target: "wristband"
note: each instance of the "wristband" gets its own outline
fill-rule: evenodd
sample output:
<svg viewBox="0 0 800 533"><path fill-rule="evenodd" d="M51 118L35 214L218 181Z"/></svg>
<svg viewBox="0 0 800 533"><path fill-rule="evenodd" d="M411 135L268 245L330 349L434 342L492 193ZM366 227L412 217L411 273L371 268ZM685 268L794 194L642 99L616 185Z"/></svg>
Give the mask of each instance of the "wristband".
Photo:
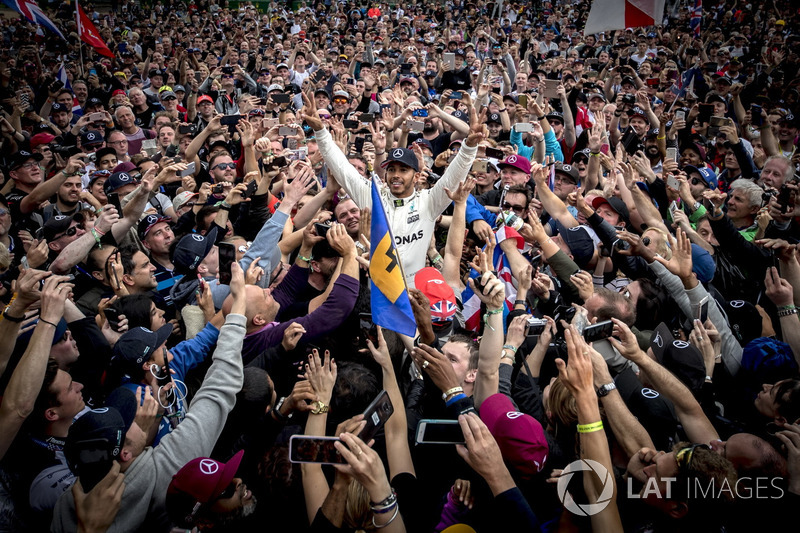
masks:
<svg viewBox="0 0 800 533"><path fill-rule="evenodd" d="M44 319L40 318L39 317L38 322L46 324L51 326L55 328L57 328L57 325Z"/></svg>
<svg viewBox="0 0 800 533"><path fill-rule="evenodd" d="M542 115L542 116L537 117L537 121L541 121L545 119L546 117L546 115Z"/></svg>
<svg viewBox="0 0 800 533"><path fill-rule="evenodd" d="M95 240L97 245L100 246L101 246L101 240L97 230L93 228L92 227L91 233Z"/></svg>
<svg viewBox="0 0 800 533"><path fill-rule="evenodd" d="M487 310L487 311L484 315L484 322L489 329L493 331L494 331L494 328L490 325L488 324L488 320L490 315L495 315L500 314L504 311L502 310L504 309L500 308L499 309L491 310Z"/></svg>
<svg viewBox="0 0 800 533"><path fill-rule="evenodd" d="M599 152L590 151L590 156L592 156L599 157L599 156L601 152L597 151Z"/></svg>
<svg viewBox="0 0 800 533"><path fill-rule="evenodd" d="M446 401L447 397L456 393L463 393L463 387L459 386L450 389L446 391L442 394L442 399Z"/></svg>
<svg viewBox="0 0 800 533"><path fill-rule="evenodd" d="M664 136L657 136L657 140L661 140L666 138L666 135L662 135Z"/></svg>
<svg viewBox="0 0 800 533"><path fill-rule="evenodd" d="M463 393L458 393L450 398L449 400L446 400L446 406L448 407L457 401L466 398L466 395Z"/></svg>
<svg viewBox="0 0 800 533"><path fill-rule="evenodd" d="M504 349L501 356L501 361L506 358L510 360L512 365L516 362L516 360L514 354L510 354Z"/></svg>
<svg viewBox="0 0 800 533"><path fill-rule="evenodd" d="M376 158L378 156L384 155L387 153L384 151L382 152L376 152L375 154Z"/></svg>
<svg viewBox="0 0 800 533"><path fill-rule="evenodd" d="M505 344L504 346L503 344L503 349L508 349L512 351L515 355L518 350L518 348L510 344Z"/></svg>
<svg viewBox="0 0 800 533"><path fill-rule="evenodd" d="M392 488L390 495L385 498L379 502L374 502L370 501L370 507L374 509L372 510L384 508L392 505L397 502L397 497L396 492Z"/></svg>
<svg viewBox="0 0 800 533"><path fill-rule="evenodd" d="M505 108L501 109L498 109L498 113L506 112L508 110Z"/></svg>
<svg viewBox="0 0 800 533"><path fill-rule="evenodd" d="M780 306L776 309L779 311L796 309L796 306L793 304L788 304L790 305Z"/></svg>
<svg viewBox="0 0 800 533"><path fill-rule="evenodd" d="M598 431L603 430L603 425L602 421L598 421L593 423L587 424L578 424L577 429L579 433L589 433Z"/></svg>
<svg viewBox="0 0 800 533"><path fill-rule="evenodd" d="M308 263L309 263L313 260L312 259L311 257L305 257L301 255L298 255L298 259L299 259Z"/></svg>
<svg viewBox="0 0 800 533"><path fill-rule="evenodd" d="M788 309L780 311L777 312L778 317L782 318L785 317L798 314L798 309L794 308L795 309Z"/></svg>
<svg viewBox="0 0 800 533"><path fill-rule="evenodd" d="M527 306L527 304L526 300L515 300L514 305L520 305Z"/></svg>

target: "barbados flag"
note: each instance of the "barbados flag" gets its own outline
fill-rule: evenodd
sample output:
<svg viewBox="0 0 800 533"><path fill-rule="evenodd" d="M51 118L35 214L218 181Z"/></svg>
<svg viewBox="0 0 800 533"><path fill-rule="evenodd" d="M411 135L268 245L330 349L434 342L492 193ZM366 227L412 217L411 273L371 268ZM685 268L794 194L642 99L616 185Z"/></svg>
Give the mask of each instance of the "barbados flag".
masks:
<svg viewBox="0 0 800 533"><path fill-rule="evenodd" d="M416 334L416 326L402 269L384 208L379 195L377 183L373 182L371 189L372 203L370 268L369 269L371 288L371 307L373 323L387 329L412 337Z"/></svg>

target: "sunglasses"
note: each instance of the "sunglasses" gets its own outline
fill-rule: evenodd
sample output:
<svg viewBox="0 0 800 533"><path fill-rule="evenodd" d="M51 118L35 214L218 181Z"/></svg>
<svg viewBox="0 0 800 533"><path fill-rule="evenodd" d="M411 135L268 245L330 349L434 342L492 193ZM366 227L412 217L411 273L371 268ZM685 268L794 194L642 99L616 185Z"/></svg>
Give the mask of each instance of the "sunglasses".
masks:
<svg viewBox="0 0 800 533"><path fill-rule="evenodd" d="M340 98L334 98L333 101L333 103L340 104L346 104L350 102L346 99Z"/></svg>
<svg viewBox="0 0 800 533"><path fill-rule="evenodd" d="M327 120L331 119L331 115L329 114L321 114L318 116L322 119Z"/></svg>
<svg viewBox="0 0 800 533"><path fill-rule="evenodd" d="M5 216L9 214L10 212L9 210L4 208L0 208L0 216Z"/></svg>
<svg viewBox="0 0 800 533"><path fill-rule="evenodd" d="M238 487L236 483L232 481L228 486L219 496L216 500L230 499L236 494Z"/></svg>
<svg viewBox="0 0 800 533"><path fill-rule="evenodd" d="M693 458L694 451L698 448L703 448L708 450L712 449L708 445L704 444L694 444L690 446L683 448L677 452L675 456L679 469L686 471L691 467L691 463Z"/></svg>
<svg viewBox="0 0 800 533"><path fill-rule="evenodd" d="M707 186L707 183L702 179L696 177L692 177L691 180L692 185L698 185L703 184L701 185Z"/></svg>
<svg viewBox="0 0 800 533"><path fill-rule="evenodd" d="M230 163L220 163L214 166L212 169L220 168L224 170L227 169L236 169L236 163L232 162Z"/></svg>
<svg viewBox="0 0 800 533"><path fill-rule="evenodd" d="M64 236L74 236L77 232L78 228L77 224L76 226L71 226L70 228L60 235L54 238L54 240L56 240Z"/></svg>
<svg viewBox="0 0 800 533"><path fill-rule="evenodd" d="M502 209L505 210L512 210L515 212L520 213L525 211L526 207L524 206L517 205L513 205L508 202L504 202L502 205Z"/></svg>

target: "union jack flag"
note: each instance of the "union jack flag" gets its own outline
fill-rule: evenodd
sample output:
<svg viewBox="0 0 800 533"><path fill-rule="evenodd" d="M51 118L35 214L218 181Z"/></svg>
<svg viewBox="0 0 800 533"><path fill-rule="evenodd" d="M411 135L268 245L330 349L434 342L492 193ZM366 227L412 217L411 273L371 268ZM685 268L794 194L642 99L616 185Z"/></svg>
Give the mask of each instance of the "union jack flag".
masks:
<svg viewBox="0 0 800 533"><path fill-rule="evenodd" d="M62 39L66 40L62 33L55 24L46 16L38 5L34 0L2 0L3 3L13 10L21 14L31 22L40 26L56 34Z"/></svg>
<svg viewBox="0 0 800 533"><path fill-rule="evenodd" d="M702 17L703 12L702 5L702 0L695 0L694 6L692 12L690 20L690 27L692 28L694 36L697 38L700 38Z"/></svg>

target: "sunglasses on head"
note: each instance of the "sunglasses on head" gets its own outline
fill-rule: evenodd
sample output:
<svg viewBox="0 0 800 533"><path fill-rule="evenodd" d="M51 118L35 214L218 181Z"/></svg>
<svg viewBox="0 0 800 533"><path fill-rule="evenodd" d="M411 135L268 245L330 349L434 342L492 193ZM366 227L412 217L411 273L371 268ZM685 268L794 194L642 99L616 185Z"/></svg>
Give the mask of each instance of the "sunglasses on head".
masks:
<svg viewBox="0 0 800 533"><path fill-rule="evenodd" d="M228 163L220 163L214 166L213 169L220 168L224 170L227 169L232 169L232 170L236 168L236 163L232 162Z"/></svg>
<svg viewBox="0 0 800 533"><path fill-rule="evenodd" d="M54 240L56 240L64 236L74 236L77 232L78 228L77 224L76 226L72 226L69 228L63 233L55 238Z"/></svg>
<svg viewBox="0 0 800 533"><path fill-rule="evenodd" d="M684 448L676 452L675 456L679 469L685 471L690 468L694 453L697 448L703 448L709 450L711 449L707 444L694 444Z"/></svg>

